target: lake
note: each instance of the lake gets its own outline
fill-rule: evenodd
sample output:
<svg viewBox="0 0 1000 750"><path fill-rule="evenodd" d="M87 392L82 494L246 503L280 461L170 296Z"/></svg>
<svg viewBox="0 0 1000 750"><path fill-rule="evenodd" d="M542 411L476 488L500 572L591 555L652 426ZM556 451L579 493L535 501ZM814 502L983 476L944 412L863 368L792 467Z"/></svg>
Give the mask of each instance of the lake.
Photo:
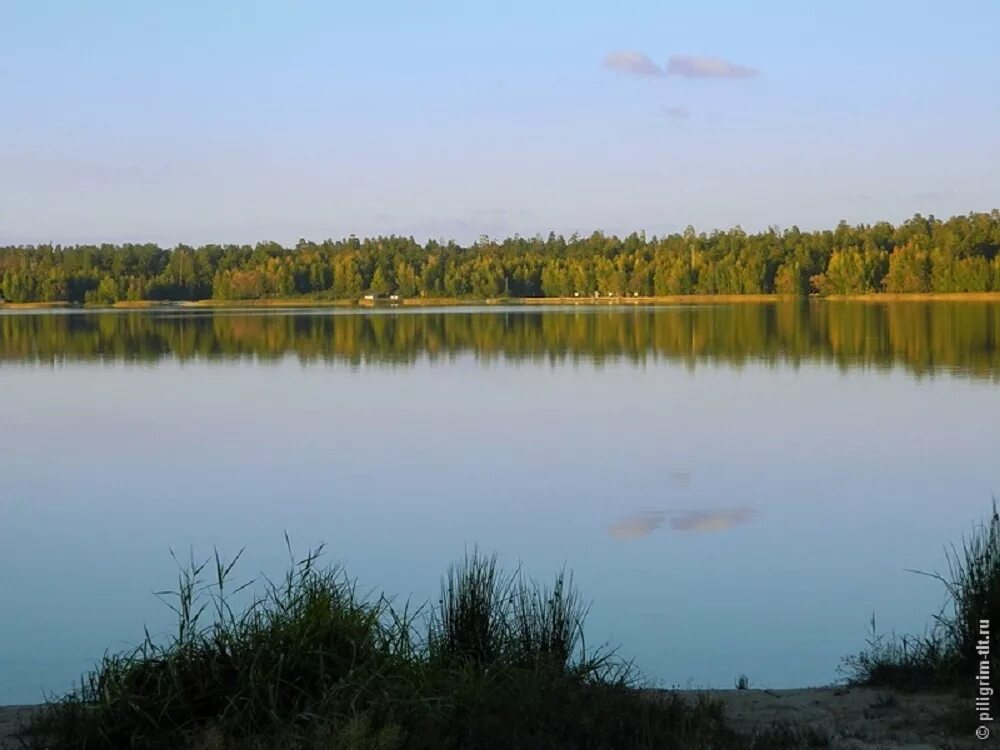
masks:
<svg viewBox="0 0 1000 750"><path fill-rule="evenodd" d="M908 571L943 569L945 547L987 514L992 494L1000 494L1000 304L965 302L815 302L661 307L493 307L480 309L56 311L0 313L0 704L39 702L46 691L62 692L107 649L117 651L141 640L143 622L156 634L170 630L173 613L151 593L176 585L172 556L245 553L236 578L282 573L286 531L296 552L325 541L329 561L343 563L362 588L420 602L435 598L443 571L475 545L544 580L566 565L591 606L587 644L616 644L650 679L667 686L730 687L741 672L762 688L830 683L842 656L861 649L872 612L881 631L921 632L944 601L939 584Z"/></svg>

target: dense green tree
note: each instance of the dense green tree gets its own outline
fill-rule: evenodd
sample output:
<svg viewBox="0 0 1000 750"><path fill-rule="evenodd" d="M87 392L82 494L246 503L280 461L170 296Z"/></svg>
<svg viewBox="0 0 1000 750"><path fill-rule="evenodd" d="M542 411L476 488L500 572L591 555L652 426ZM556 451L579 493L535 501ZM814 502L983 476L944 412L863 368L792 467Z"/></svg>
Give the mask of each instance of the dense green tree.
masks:
<svg viewBox="0 0 1000 750"><path fill-rule="evenodd" d="M830 294L1000 291L1000 210L942 220L918 215L896 227L886 223L852 226L842 221L835 229L806 232L796 228L749 233L740 228L699 234L689 226L683 233L649 238L639 232L620 238L595 232L587 236L513 237L500 241L485 237L469 246L431 241L422 245L410 237L386 236L313 242L301 240L291 249L278 244L185 246L166 249L150 244L0 247L0 292L8 302L58 301L108 303L113 301L278 298L307 295L319 298L356 299L365 293L431 297L556 297L624 295L746 294L777 293L785 295Z"/></svg>
<svg viewBox="0 0 1000 750"><path fill-rule="evenodd" d="M811 281L816 290L822 295L845 295L862 293L869 291L866 285L864 259L860 252L853 248L846 250L836 250L831 256L826 271L813 277Z"/></svg>
<svg viewBox="0 0 1000 750"><path fill-rule="evenodd" d="M917 293L929 291L930 285L930 272L931 268L930 255L919 240L911 239L902 245L895 248L889 259L889 269L884 281L885 291L895 293Z"/></svg>
<svg viewBox="0 0 1000 750"><path fill-rule="evenodd" d="M397 255L395 263L395 275L398 294L404 297L411 297L416 295L418 290L419 284L416 272L412 264L401 255Z"/></svg>
<svg viewBox="0 0 1000 750"><path fill-rule="evenodd" d="M369 287L372 293L378 295L387 295L392 289L391 284L383 271L381 266L377 266L373 273Z"/></svg>
<svg viewBox="0 0 1000 750"><path fill-rule="evenodd" d="M776 272L774 284L774 292L783 295L802 296L809 293L809 281L800 263L796 260L790 260L781 265Z"/></svg>
<svg viewBox="0 0 1000 750"><path fill-rule="evenodd" d="M364 284L356 254L352 251L335 258L332 264L333 279L332 288L332 293L335 298L346 299L360 297Z"/></svg>
<svg viewBox="0 0 1000 750"><path fill-rule="evenodd" d="M86 301L98 304L112 304L120 300L118 284L114 278L109 275L104 275L95 289L88 291L85 297Z"/></svg>

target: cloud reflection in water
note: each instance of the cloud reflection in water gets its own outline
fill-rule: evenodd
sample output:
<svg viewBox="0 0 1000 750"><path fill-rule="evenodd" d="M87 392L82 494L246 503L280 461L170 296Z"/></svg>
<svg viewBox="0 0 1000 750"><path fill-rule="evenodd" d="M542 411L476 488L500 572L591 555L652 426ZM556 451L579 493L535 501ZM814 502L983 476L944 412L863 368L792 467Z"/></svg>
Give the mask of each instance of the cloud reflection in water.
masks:
<svg viewBox="0 0 1000 750"><path fill-rule="evenodd" d="M670 527L675 531L687 533L714 533L728 530L734 527L748 523L755 516L755 511L747 508L664 511L643 511L611 525L608 530L612 538L621 541L635 540L647 536L664 525L669 518Z"/></svg>

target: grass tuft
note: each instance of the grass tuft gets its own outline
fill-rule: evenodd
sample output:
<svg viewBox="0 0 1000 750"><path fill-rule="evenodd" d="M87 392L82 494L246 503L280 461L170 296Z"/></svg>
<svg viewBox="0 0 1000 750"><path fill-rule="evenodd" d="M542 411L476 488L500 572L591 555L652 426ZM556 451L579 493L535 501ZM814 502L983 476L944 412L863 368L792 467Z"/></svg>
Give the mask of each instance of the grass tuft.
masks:
<svg viewBox="0 0 1000 750"><path fill-rule="evenodd" d="M1000 670L1000 628L988 624L1000 622L1000 516L995 499L987 522L977 524L970 535L963 538L960 546L953 545L946 550L947 574L912 571L936 579L944 586L947 598L945 608L934 617L930 629L923 636L900 636L894 633L878 633L873 614L866 649L843 660L841 670L852 684L910 689L958 686L980 672L980 641L987 641L993 674Z"/></svg>
<svg viewBox="0 0 1000 750"><path fill-rule="evenodd" d="M954 651L939 628L935 627L923 635L917 636L878 632L874 613L871 617L865 650L843 659L840 670L851 684L912 690L950 686L954 684L959 673L959 666L956 661Z"/></svg>
<svg viewBox="0 0 1000 750"><path fill-rule="evenodd" d="M177 628L162 641L147 634L138 647L126 653L106 656L72 693L51 702L32 718L21 738L28 749L70 750L124 748L222 750L246 748L421 750L471 748L714 748L744 750L768 741L740 736L726 726L721 703L705 698L692 703L677 694L641 690L632 665L605 648L588 655L582 632L587 608L564 570L549 588L501 570L495 557L473 552L447 571L437 607L397 609L387 597L362 598L342 569L321 565L322 547L291 563L283 579L236 587L229 585L239 556L228 563L219 556L179 566L177 590L160 594L177 615ZM238 593L250 601L237 611L233 604Z"/></svg>
<svg viewBox="0 0 1000 750"><path fill-rule="evenodd" d="M451 566L442 585L441 598L431 620L429 640L433 654L437 659L466 661L481 667L485 667L495 664L504 656L511 625L508 615L513 595L514 578L503 574L498 567L496 556L483 557L475 550L471 555L467 554L461 563Z"/></svg>
<svg viewBox="0 0 1000 750"><path fill-rule="evenodd" d="M943 583L953 604L953 615L939 618L939 623L960 660L967 666L980 663L978 648L983 637L982 626L984 622L1000 623L1000 514L994 499L991 516L987 522L976 526L972 534L964 539L960 548L952 547L947 553L948 575L931 574ZM990 653L997 655L997 634L995 630L991 635Z"/></svg>

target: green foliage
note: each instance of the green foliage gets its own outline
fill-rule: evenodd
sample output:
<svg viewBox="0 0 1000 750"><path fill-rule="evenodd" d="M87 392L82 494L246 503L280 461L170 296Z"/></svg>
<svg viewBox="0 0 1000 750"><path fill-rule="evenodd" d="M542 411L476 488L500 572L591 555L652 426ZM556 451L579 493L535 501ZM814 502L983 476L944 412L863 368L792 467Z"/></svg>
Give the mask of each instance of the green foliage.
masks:
<svg viewBox="0 0 1000 750"><path fill-rule="evenodd" d="M929 253L916 242L910 241L896 248L890 256L888 272L883 283L887 292L894 293L916 293L927 292L930 288L930 276L931 266Z"/></svg>
<svg viewBox="0 0 1000 750"><path fill-rule="evenodd" d="M798 261L791 260L779 266L775 278L775 286L774 290L776 294L785 295L803 296L809 293L809 281L805 276L802 266Z"/></svg>
<svg viewBox="0 0 1000 750"><path fill-rule="evenodd" d="M386 295L394 288L383 271L381 267L376 267L371 279L370 286L371 292L377 295Z"/></svg>
<svg viewBox="0 0 1000 750"><path fill-rule="evenodd" d="M541 663L562 668L570 664L572 658L581 646L583 637L583 625L588 609L573 586L572 578L563 571L557 575L552 589L541 588L536 584L525 585L521 580L515 592L513 620L514 627L515 653L522 664L531 665Z"/></svg>
<svg viewBox="0 0 1000 750"><path fill-rule="evenodd" d="M979 664L981 656L978 650L983 638L982 623L989 623L988 639L989 653L993 656L993 673L1000 671L1000 602L1000 517L994 500L992 515L987 522L979 525L964 539L960 547L951 547L947 554L948 574L932 576L944 584L953 607L952 614L937 618L939 625L944 630L949 643L954 647L962 663L970 669ZM977 674L977 669L967 674Z"/></svg>
<svg viewBox="0 0 1000 750"><path fill-rule="evenodd" d="M577 639L584 612L567 576L561 573L550 591L499 570L494 558L473 554L450 570L443 585L443 599L430 615L428 639L418 638L420 613L395 609L385 597L363 600L341 570L320 566L319 550L294 563L282 582L267 582L238 615L233 607L234 597L250 595L250 583L230 591L229 581L236 561L213 560L181 568L177 590L164 596L177 615L177 631L163 643L147 635L137 650L105 658L77 690L36 713L21 736L27 748L55 750L121 748L302 748L356 750L436 750L530 748L609 748L757 750L802 747L805 734L774 726L754 736L741 736L726 726L722 705L703 696L694 701L673 693L638 691L629 666L607 654L587 657Z"/></svg>
<svg viewBox="0 0 1000 750"><path fill-rule="evenodd" d="M554 668L559 671L572 668L580 673L596 672L604 666L605 657L600 654L589 660L580 652L583 623L587 609L566 573L559 573L551 590L519 575L507 576L500 571L495 557L484 557L473 551L459 564L450 568L442 586L441 599L432 614L428 642L432 657L447 662L465 663L481 669L499 664L528 668Z"/></svg>
<svg viewBox="0 0 1000 750"><path fill-rule="evenodd" d="M513 581L498 572L496 557L482 559L474 552L471 557L467 555L463 562L450 568L442 585L441 598L431 626L429 641L434 654L441 659L467 661L478 666L491 665L503 656L508 637L509 623L507 613L512 596Z"/></svg>
<svg viewBox="0 0 1000 750"><path fill-rule="evenodd" d="M881 633L877 630L875 617L873 614L865 648L857 654L843 658L840 670L852 684L903 689L921 689L953 686L960 678L958 660L939 629L933 627L927 634L916 636L901 636L894 633Z"/></svg>
<svg viewBox="0 0 1000 750"><path fill-rule="evenodd" d="M3 274L0 289L5 300L12 302L25 302L36 301L40 295L35 287L35 279L33 274L26 270L8 270Z"/></svg>
<svg viewBox="0 0 1000 750"><path fill-rule="evenodd" d="M987 667L993 675L1000 671L1000 633L995 624L1000 622L1000 516L994 501L992 513L987 522L977 525L969 536L964 538L960 547L952 546L946 552L948 572L926 574L942 583L948 595L948 605L934 619L933 627L923 636L901 636L877 633L873 614L866 650L844 660L843 669L853 683L869 685L901 687L951 686L967 682L980 673L984 653L988 655Z"/></svg>
<svg viewBox="0 0 1000 750"><path fill-rule="evenodd" d="M113 304L119 300L119 291L117 282L110 276L103 276L95 289L88 291L85 295L85 301L90 303L101 304Z"/></svg>
<svg viewBox="0 0 1000 750"><path fill-rule="evenodd" d="M117 300L259 299L310 296L331 299L358 299L363 293L484 298L710 294L851 294L880 291L903 293L926 291L947 292L1000 290L1000 210L941 220L918 215L897 227L884 223L851 227L843 222L834 230L803 232L796 228L748 234L739 228L699 234L692 229L658 238L635 234L622 238L595 232L587 237L514 237L499 241L484 238L468 247L396 236L319 242L299 241L292 249L275 244L161 248L153 244L0 247L0 290L10 302L57 301L107 303Z"/></svg>
<svg viewBox="0 0 1000 750"><path fill-rule="evenodd" d="M864 293L866 290L863 258L857 250L834 251L827 266L826 272L813 277L811 281L818 292L824 295L844 295Z"/></svg>

